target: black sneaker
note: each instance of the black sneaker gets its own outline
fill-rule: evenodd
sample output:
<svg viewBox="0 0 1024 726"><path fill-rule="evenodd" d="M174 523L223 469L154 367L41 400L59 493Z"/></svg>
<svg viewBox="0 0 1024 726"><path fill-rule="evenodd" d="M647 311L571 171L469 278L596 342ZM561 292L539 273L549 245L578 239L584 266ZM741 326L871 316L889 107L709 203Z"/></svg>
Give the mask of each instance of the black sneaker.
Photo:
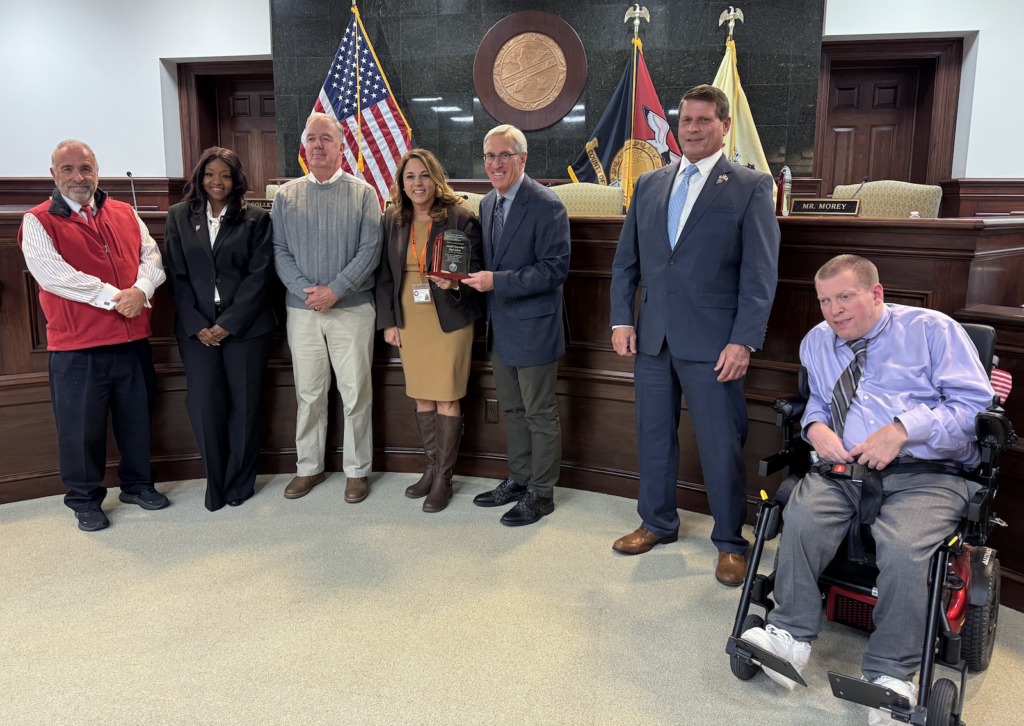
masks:
<svg viewBox="0 0 1024 726"><path fill-rule="evenodd" d="M98 531L109 527L109 521L102 510L92 510L84 512L76 512L76 517L78 520L78 528L83 531L90 532Z"/></svg>
<svg viewBox="0 0 1024 726"><path fill-rule="evenodd" d="M527 525L537 522L544 516L553 512L554 508L553 498L547 498L539 496L534 489L530 489L515 506L500 519L501 524L508 526L520 526Z"/></svg>
<svg viewBox="0 0 1024 726"><path fill-rule="evenodd" d="M503 506L511 502L518 501L527 493L527 486L518 484L511 478L506 478L493 490L476 496L472 502L478 506L485 507L492 507Z"/></svg>
<svg viewBox="0 0 1024 726"><path fill-rule="evenodd" d="M159 492L154 488L150 488L136 494L131 494L126 492L122 492L119 497L120 501L127 504L136 504L146 510L158 510L168 506L170 502L166 496Z"/></svg>

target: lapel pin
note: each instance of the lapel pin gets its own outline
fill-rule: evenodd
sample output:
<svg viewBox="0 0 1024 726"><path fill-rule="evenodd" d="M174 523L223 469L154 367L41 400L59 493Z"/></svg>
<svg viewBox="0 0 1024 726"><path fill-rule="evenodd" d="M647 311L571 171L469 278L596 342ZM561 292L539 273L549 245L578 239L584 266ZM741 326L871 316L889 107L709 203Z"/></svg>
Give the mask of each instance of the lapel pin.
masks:
<svg viewBox="0 0 1024 726"><path fill-rule="evenodd" d="M200 230L201 225L196 225L196 228L195 228L197 232Z"/></svg>
<svg viewBox="0 0 1024 726"><path fill-rule="evenodd" d="M727 174L723 174L718 177L716 184L720 184L729 180L729 178Z"/></svg>

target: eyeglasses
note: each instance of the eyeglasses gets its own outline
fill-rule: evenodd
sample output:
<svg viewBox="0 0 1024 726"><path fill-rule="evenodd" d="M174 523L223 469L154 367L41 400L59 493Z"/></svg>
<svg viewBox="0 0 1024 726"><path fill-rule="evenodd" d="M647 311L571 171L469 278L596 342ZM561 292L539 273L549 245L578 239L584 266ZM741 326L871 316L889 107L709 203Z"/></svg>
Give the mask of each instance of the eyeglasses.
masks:
<svg viewBox="0 0 1024 726"><path fill-rule="evenodd" d="M513 157L517 157L519 154L503 153L499 155L495 155L489 153L482 156L485 165L492 165L497 159L503 164L507 164Z"/></svg>

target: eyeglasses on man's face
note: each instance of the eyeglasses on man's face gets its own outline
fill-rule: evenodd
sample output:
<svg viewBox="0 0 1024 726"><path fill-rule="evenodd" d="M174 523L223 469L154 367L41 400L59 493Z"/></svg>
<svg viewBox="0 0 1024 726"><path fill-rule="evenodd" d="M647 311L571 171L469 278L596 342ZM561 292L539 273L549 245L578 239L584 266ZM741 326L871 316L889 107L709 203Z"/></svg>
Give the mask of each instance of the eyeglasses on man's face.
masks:
<svg viewBox="0 0 1024 726"><path fill-rule="evenodd" d="M499 161L503 164L507 164L513 158L518 156L518 154L509 153L505 152L498 155L487 153L482 156L485 165L492 165L495 161Z"/></svg>

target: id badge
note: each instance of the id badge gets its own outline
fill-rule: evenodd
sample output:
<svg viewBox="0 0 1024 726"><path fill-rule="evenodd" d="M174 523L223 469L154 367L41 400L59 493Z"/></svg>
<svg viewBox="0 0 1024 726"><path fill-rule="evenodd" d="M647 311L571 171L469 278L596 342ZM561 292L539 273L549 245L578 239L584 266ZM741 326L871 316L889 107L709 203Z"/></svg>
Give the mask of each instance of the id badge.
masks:
<svg viewBox="0 0 1024 726"><path fill-rule="evenodd" d="M430 303L431 301L430 283L419 283L412 286L413 298L414 303Z"/></svg>

